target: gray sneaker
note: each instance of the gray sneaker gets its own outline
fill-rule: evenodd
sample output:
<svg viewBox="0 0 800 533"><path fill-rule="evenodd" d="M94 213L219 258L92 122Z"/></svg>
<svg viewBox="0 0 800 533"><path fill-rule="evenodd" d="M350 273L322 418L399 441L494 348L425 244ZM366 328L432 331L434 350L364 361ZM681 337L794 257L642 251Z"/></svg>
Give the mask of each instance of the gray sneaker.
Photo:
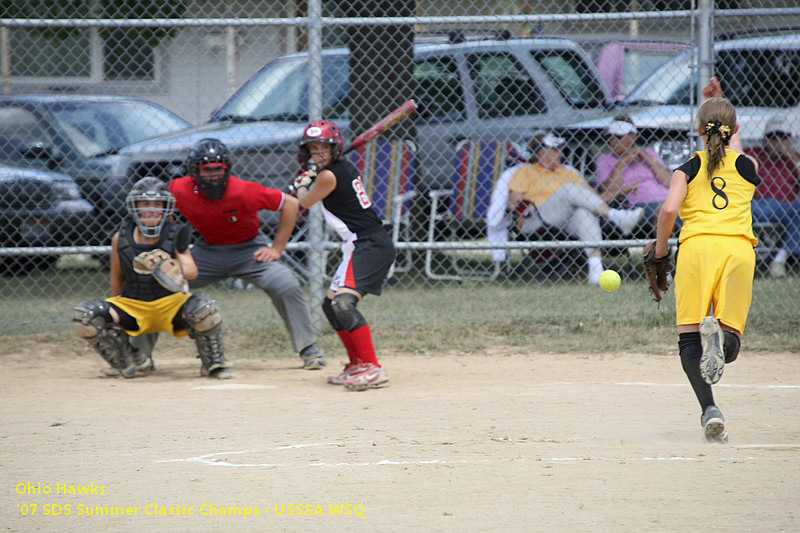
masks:
<svg viewBox="0 0 800 533"><path fill-rule="evenodd" d="M315 343L306 347L300 351L299 355L303 361L303 369L310 370L318 370L326 366L327 362L324 358L322 348Z"/></svg>
<svg viewBox="0 0 800 533"><path fill-rule="evenodd" d="M134 358L134 363L138 372L144 373L149 372L157 370L151 355L144 354L137 350L133 352Z"/></svg>
<svg viewBox="0 0 800 533"><path fill-rule="evenodd" d="M233 377L231 372L228 367L224 367L218 364L212 365L210 369L201 364L201 376L210 378L223 380L226 379L230 379Z"/></svg>
<svg viewBox="0 0 800 533"><path fill-rule="evenodd" d="M723 348L724 346L724 339L723 332L716 318L712 316L707 316L701 321L700 326L701 341L703 349L703 353L700 360L700 367L701 375L708 384L714 384L718 382L723 374L725 361Z"/></svg>
<svg viewBox="0 0 800 533"><path fill-rule="evenodd" d="M705 438L707 442L716 443L728 443L728 434L725 428L724 421L724 417L720 409L717 406L713 405L707 407L701 417L701 424L704 429Z"/></svg>

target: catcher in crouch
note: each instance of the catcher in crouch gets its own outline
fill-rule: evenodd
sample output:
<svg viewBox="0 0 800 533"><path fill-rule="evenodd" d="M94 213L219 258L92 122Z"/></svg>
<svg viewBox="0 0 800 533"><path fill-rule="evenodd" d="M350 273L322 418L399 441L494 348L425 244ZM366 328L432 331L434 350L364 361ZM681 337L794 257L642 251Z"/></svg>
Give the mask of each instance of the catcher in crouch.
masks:
<svg viewBox="0 0 800 533"><path fill-rule="evenodd" d="M73 320L75 332L89 343L112 368L106 373L131 378L138 371L154 370L152 359L137 352L129 341L129 337L154 332L167 332L177 336L188 335L194 339L202 362L200 375L223 379L229 377L224 353L222 319L218 304L203 293L190 294L186 280L196 278L198 271L189 249L192 228L171 219L176 201L163 182L153 177L145 177L134 184L126 199L127 216L112 239L111 266L111 297L104 299L95 298L83 302L74 309Z"/></svg>

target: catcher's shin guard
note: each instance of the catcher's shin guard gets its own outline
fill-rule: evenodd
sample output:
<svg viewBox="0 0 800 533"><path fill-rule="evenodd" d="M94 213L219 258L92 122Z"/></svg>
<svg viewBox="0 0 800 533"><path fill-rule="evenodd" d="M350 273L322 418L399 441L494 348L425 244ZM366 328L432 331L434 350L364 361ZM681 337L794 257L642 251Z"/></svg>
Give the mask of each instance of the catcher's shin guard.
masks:
<svg viewBox="0 0 800 533"><path fill-rule="evenodd" d="M125 378L132 378L135 374L136 368L128 336L120 325L114 323L110 314L110 304L100 299L94 299L83 302L75 307L72 319L76 334L85 339L94 350L113 368L117 369Z"/></svg>
<svg viewBox="0 0 800 533"><path fill-rule="evenodd" d="M226 360L224 354L224 342L222 326L221 324L212 330L204 333L192 332L189 335L194 338L198 352L198 356L202 362L202 366L201 373L206 376L213 375L218 371L228 368L229 365Z"/></svg>
<svg viewBox="0 0 800 533"><path fill-rule="evenodd" d="M198 350L198 356L202 362L202 375L211 375L229 366L224 355L224 343L222 319L219 307L216 301L201 293L197 293L189 298L183 308L184 317L190 328L190 337L194 339Z"/></svg>

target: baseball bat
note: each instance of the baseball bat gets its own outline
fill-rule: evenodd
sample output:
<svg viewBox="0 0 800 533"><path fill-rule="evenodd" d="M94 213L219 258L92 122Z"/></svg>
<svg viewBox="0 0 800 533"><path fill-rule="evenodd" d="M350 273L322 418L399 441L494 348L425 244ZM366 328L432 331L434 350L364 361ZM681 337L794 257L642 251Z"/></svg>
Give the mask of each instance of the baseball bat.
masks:
<svg viewBox="0 0 800 533"><path fill-rule="evenodd" d="M414 100L408 100L396 109L392 111L353 140L345 149L342 153L347 153L360 147L386 132L390 128L416 111L417 106Z"/></svg>

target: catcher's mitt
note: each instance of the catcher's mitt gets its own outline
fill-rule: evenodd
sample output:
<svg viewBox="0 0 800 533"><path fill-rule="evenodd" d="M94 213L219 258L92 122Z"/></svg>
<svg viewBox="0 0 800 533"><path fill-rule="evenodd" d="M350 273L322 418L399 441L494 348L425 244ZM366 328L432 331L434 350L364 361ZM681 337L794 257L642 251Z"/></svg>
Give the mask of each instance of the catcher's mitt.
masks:
<svg viewBox="0 0 800 533"><path fill-rule="evenodd" d="M133 260L133 268L135 272L141 275L147 275L152 274L154 268L158 263L171 258L167 252L161 249L157 248L156 249L139 253Z"/></svg>
<svg viewBox="0 0 800 533"><path fill-rule="evenodd" d="M173 293L181 292L188 293L188 283L184 277L182 267L178 259L170 258L160 262L153 267L152 274L156 281L164 288Z"/></svg>
<svg viewBox="0 0 800 533"><path fill-rule="evenodd" d="M663 257L657 258L655 256L656 241L651 241L646 245L642 254L644 275L650 286L650 290L653 296L654 301L660 302L662 298L662 292L666 292L669 288L668 275L672 268L670 260L668 255Z"/></svg>

